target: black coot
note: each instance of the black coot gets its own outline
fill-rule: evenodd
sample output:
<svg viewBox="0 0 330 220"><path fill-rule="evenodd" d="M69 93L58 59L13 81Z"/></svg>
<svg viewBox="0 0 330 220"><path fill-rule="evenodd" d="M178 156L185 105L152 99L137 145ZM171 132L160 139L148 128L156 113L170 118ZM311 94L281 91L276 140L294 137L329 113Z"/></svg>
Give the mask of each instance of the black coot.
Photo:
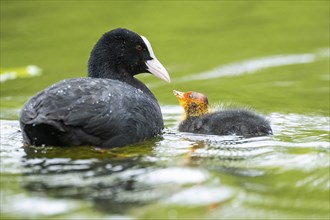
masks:
<svg viewBox="0 0 330 220"><path fill-rule="evenodd" d="M65 146L91 145L105 147L115 147L127 145L154 137L161 133L163 128L163 121L160 108L156 99L149 89L133 75L148 72L170 83L170 78L166 70L156 58L150 44L146 38L126 29L117 28L104 34L95 45L90 55L88 66L88 77L68 79L59 82L38 93L27 102L20 113L20 124L23 134L23 140L26 145Z"/></svg>
<svg viewBox="0 0 330 220"><path fill-rule="evenodd" d="M235 135L249 137L271 135L272 131L269 121L260 115L245 109L235 109L216 111L213 112L209 110L207 97L203 94L195 92L185 92L185 93L174 90L174 94L179 101L180 105L184 108L185 114L184 120L179 124L179 131L203 134L222 135Z"/></svg>

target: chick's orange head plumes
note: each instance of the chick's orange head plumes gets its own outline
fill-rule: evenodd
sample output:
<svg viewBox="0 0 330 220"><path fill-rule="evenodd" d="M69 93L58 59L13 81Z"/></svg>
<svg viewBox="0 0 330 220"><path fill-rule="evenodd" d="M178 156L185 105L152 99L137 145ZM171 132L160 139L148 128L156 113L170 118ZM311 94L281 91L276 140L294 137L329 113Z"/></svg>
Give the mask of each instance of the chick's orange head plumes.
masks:
<svg viewBox="0 0 330 220"><path fill-rule="evenodd" d="M208 111L208 100L206 96L204 94L196 92L191 91L187 92L182 92L174 90L173 91L174 95L176 96L180 104L183 108L187 117L192 116L199 116L207 113Z"/></svg>

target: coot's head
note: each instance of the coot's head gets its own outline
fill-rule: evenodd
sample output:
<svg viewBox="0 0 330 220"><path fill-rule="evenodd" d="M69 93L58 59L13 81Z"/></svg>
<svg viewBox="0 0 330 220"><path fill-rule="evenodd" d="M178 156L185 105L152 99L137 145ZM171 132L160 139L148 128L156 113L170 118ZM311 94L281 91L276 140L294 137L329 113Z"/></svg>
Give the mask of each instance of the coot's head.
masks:
<svg viewBox="0 0 330 220"><path fill-rule="evenodd" d="M170 78L164 66L159 62L154 53L149 42L146 38L126 29L118 28L104 34L98 41L91 52L88 64L88 76L99 78L107 78L123 80L128 77L131 77L139 73L148 72L165 81L170 83Z"/></svg>
<svg viewBox="0 0 330 220"><path fill-rule="evenodd" d="M195 117L196 116L200 116L204 114L208 113L208 99L204 94L196 92L191 91L187 92L182 92L174 90L173 91L174 95L176 96L180 104L183 108L187 117L191 116Z"/></svg>

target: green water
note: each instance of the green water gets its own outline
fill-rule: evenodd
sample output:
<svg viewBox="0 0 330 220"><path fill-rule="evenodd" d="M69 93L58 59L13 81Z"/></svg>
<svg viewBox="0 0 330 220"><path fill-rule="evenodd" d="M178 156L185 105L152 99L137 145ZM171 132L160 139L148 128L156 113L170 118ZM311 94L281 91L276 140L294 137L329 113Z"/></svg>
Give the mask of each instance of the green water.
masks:
<svg viewBox="0 0 330 220"><path fill-rule="evenodd" d="M143 1L108 2L103 1L1 1L1 68L8 69L20 68L32 64L42 68L42 76L11 80L1 83L1 219L107 219L111 218L162 219L173 218L246 219L329 219L330 156L329 135L329 1L176 1L165 2ZM171 75L172 83L166 84L147 74L139 75L140 79L149 85L162 107L166 128L163 137L133 146L103 151L92 147L65 148L22 148L18 122L18 112L25 101L38 91L62 79L86 75L86 66L90 50L102 33L117 27L127 27L148 38L156 55ZM272 137L246 139L194 135L176 132L181 112L172 93L173 89L184 91L193 90L205 93L213 105L234 105L251 107L271 120L274 133Z"/></svg>

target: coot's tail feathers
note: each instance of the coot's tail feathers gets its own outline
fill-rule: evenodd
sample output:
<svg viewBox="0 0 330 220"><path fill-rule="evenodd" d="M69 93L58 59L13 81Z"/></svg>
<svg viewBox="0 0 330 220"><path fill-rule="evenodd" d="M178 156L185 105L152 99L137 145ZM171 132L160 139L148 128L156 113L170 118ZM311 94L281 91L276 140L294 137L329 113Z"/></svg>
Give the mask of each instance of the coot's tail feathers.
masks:
<svg viewBox="0 0 330 220"><path fill-rule="evenodd" d="M63 145L63 143L60 137L63 135L63 132L52 126L47 124L25 124L23 128L23 135L25 135L24 140L28 142L27 144L37 146L43 146L41 145L50 146L59 146Z"/></svg>
<svg viewBox="0 0 330 220"><path fill-rule="evenodd" d="M89 134L82 129L77 127L71 128L71 130L68 126L66 131L61 131L56 127L52 125L44 123L38 124L29 124L21 125L23 136L25 142L24 144L32 145L37 146L73 146L92 145L99 146L102 142L102 138Z"/></svg>

